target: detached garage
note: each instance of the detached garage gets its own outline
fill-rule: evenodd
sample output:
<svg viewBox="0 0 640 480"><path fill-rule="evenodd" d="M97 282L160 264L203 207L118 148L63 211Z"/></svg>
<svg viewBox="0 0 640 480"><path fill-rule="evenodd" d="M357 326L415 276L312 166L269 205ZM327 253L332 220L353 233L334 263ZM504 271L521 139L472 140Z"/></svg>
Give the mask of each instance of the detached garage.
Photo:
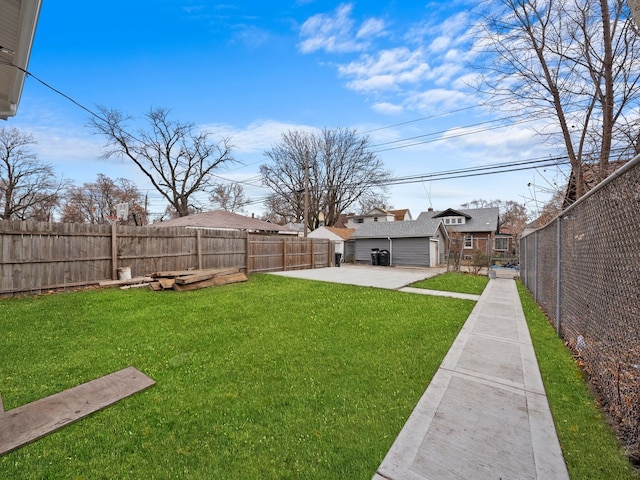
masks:
<svg viewBox="0 0 640 480"><path fill-rule="evenodd" d="M384 222L362 224L350 238L355 241L355 258L358 263L372 263L372 250L388 251L388 265L434 267L443 263L448 236L442 219L424 219L426 220L414 221Z"/></svg>

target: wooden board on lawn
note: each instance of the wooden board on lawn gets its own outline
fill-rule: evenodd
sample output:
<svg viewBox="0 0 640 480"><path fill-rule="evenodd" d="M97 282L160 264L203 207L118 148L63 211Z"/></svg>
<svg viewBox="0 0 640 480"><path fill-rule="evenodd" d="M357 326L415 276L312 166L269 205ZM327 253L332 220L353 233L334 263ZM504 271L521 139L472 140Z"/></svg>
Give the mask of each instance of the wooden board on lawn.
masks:
<svg viewBox="0 0 640 480"><path fill-rule="evenodd" d="M91 381L0 414L0 456L26 444L34 441L52 432L108 406L113 404L122 399L154 385L155 381L138 370L134 367L129 367Z"/></svg>
<svg viewBox="0 0 640 480"><path fill-rule="evenodd" d="M238 273L240 269L234 268L222 268L224 269L206 270L201 270L197 271L192 274L186 276L182 276L175 279L176 283L182 285L186 285L199 282L223 275Z"/></svg>
<svg viewBox="0 0 640 480"><path fill-rule="evenodd" d="M214 277L214 273L202 273L198 274L190 275L182 277L175 278L175 283L181 285L186 285L210 279Z"/></svg>
<svg viewBox="0 0 640 480"><path fill-rule="evenodd" d="M222 285L230 283L235 283L240 282L247 281L247 276L243 273L233 273L235 274L222 275L214 277L210 279L199 282L186 285L181 285L177 283L173 286L174 290L182 292L183 291L187 291L199 289L218 285Z"/></svg>

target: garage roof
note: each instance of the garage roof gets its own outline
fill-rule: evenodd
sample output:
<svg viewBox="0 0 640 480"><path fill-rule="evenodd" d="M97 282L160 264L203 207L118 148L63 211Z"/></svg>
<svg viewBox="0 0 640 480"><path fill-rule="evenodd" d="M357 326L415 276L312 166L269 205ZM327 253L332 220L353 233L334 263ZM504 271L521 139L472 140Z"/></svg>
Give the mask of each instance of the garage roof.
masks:
<svg viewBox="0 0 640 480"><path fill-rule="evenodd" d="M0 0L0 118L5 120L9 117L16 114L22 91L30 54L42 0Z"/></svg>
<svg viewBox="0 0 640 480"><path fill-rule="evenodd" d="M355 233L351 237L351 239L362 238L397 238L420 237L432 237L436 236L441 225L444 225L441 219L426 218L419 221L383 222L375 222L365 223L359 226Z"/></svg>

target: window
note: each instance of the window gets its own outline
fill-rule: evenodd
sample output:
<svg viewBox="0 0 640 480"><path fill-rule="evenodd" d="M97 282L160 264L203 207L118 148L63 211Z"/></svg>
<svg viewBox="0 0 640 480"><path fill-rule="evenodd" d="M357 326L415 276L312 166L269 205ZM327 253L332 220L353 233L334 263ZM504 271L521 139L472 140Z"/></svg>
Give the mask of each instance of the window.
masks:
<svg viewBox="0 0 640 480"><path fill-rule="evenodd" d="M509 237L497 237L496 236L495 241L494 249L504 251L508 250L509 241Z"/></svg>
<svg viewBox="0 0 640 480"><path fill-rule="evenodd" d="M460 225L465 224L465 218L463 217L445 217L443 218L445 225Z"/></svg>
<svg viewBox="0 0 640 480"><path fill-rule="evenodd" d="M378 217L374 217L374 222L378 222Z"/></svg>
<svg viewBox="0 0 640 480"><path fill-rule="evenodd" d="M364 219L362 218L357 218L356 221L356 223L360 224L364 222Z"/></svg>
<svg viewBox="0 0 640 480"><path fill-rule="evenodd" d="M468 235L464 237L464 247L465 249L469 249L473 248L473 237L470 235Z"/></svg>

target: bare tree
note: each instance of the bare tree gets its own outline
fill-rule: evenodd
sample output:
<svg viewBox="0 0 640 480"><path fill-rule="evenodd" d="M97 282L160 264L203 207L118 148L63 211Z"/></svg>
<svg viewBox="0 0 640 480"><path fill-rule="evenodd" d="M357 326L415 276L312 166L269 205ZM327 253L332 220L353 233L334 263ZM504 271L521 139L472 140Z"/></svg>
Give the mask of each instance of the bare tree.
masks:
<svg viewBox="0 0 640 480"><path fill-rule="evenodd" d="M383 193L377 192L372 192L364 195L358 200L358 210L360 214L365 214L369 212L375 208L380 208L385 210L394 208L389 203L389 199L387 195Z"/></svg>
<svg viewBox="0 0 640 480"><path fill-rule="evenodd" d="M249 203L249 199L244 194L244 190L242 185L238 183L231 184L216 184L210 194L209 199L213 206L223 210L236 213L240 213L244 211L244 207Z"/></svg>
<svg viewBox="0 0 640 480"><path fill-rule="evenodd" d="M0 200L2 204L1 218L6 220L11 219L46 221L50 221L53 211L58 205L61 193L67 185L67 180L57 178L52 167L48 164L38 160L36 154L31 151L30 147L36 143L33 136L13 128L8 129L4 127L0 130Z"/></svg>
<svg viewBox="0 0 640 480"><path fill-rule="evenodd" d="M287 214L299 220L303 218L305 195L305 190L308 191L309 214L305 224L312 230L319 226L318 213L324 213L326 225L334 225L340 214L356 203L362 198L373 193L386 191L384 185L390 174L383 167L382 161L369 150L369 137L360 135L354 130L344 128L330 129L325 128L319 133L300 131L290 131L283 133L281 142L265 153L272 163L261 165L260 170L263 184L271 188L275 196L289 206ZM306 178L308 174L308 189Z"/></svg>
<svg viewBox="0 0 640 480"><path fill-rule="evenodd" d="M566 184L562 189L557 189L549 200L542 208L539 216L536 222L538 227L542 227L551 221L561 213L563 209L563 207L566 189Z"/></svg>
<svg viewBox="0 0 640 480"><path fill-rule="evenodd" d="M291 222L294 223L301 223L303 220L303 212L302 203L297 203L293 205L285 200L283 197L275 194L270 194L265 201L265 211L261 218L262 220L269 221L276 224L283 225ZM296 212L295 207L300 204L300 209Z"/></svg>
<svg viewBox="0 0 640 480"><path fill-rule="evenodd" d="M61 221L71 223L80 223L101 224L107 222L107 217L115 215L117 204L125 203L129 205L129 219L123 219L122 223L133 223L142 225L147 223L145 210L142 196L134 183L128 179L120 178L114 180L102 174L98 175L95 183L84 183L81 187L73 186L68 188L62 210Z"/></svg>
<svg viewBox="0 0 640 480"><path fill-rule="evenodd" d="M606 165L615 153L629 147L629 139L638 128L638 100L640 96L640 43L625 0L586 0L576 1L554 0L497 0L486 3L480 43L482 53L478 65L484 72L482 87L500 106L517 115L518 111L527 116L549 121L549 127L541 131L552 139L559 137L577 178L582 179L582 163L599 162L602 179L609 171ZM576 198L584 193L584 184L578 181Z"/></svg>
<svg viewBox="0 0 640 480"><path fill-rule="evenodd" d="M125 117L121 112L100 107L100 117L92 117L89 124L94 130L107 138L107 152L102 156L106 159L113 157L127 158L134 162L160 194L168 201L171 208L177 212L178 216L185 216L198 207L195 203L194 194L205 192L213 185L213 171L218 167L233 160L230 144L226 138L214 144L210 141L208 132L195 130L195 124L169 120L169 110L159 108L151 110L144 116L149 128L138 130L135 137L127 132L127 124L132 117Z"/></svg>

